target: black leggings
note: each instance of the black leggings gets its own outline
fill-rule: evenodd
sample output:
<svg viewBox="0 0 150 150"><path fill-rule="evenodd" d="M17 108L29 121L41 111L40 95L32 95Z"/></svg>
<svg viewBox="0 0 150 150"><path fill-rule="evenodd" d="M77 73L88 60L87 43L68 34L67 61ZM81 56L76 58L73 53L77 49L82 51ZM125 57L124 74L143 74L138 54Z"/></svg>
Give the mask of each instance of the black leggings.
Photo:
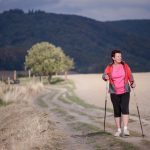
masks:
<svg viewBox="0 0 150 150"><path fill-rule="evenodd" d="M129 114L129 105L130 93L128 92L126 93L116 95L118 94L110 94L111 100L113 105L114 111L114 117L121 117L121 114Z"/></svg>

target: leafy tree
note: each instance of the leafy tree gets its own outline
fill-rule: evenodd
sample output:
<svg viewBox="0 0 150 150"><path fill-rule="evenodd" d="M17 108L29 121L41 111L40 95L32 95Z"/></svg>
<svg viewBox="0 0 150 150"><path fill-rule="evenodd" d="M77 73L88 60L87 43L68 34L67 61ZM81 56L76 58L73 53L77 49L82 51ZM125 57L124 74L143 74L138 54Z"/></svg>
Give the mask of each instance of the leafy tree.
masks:
<svg viewBox="0 0 150 150"><path fill-rule="evenodd" d="M73 68L73 64L74 64L72 59L71 59L63 53L63 50L59 47L54 46L54 45L47 42L42 42L34 45L29 49L25 59L25 66L27 69L31 69L32 73L35 74L39 75L40 77L43 75L48 75L49 83L51 80L52 75L56 73L63 72L67 71Z"/></svg>

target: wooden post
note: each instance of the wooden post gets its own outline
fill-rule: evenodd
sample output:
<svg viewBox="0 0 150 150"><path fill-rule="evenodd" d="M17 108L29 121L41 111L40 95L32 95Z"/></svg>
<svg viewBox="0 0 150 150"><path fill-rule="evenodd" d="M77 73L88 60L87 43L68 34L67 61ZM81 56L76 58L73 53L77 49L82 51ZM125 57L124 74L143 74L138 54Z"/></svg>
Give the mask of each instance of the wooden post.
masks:
<svg viewBox="0 0 150 150"><path fill-rule="evenodd" d="M67 80L67 71L65 71L65 80Z"/></svg>
<svg viewBox="0 0 150 150"><path fill-rule="evenodd" d="M33 81L35 81L35 75L32 76Z"/></svg>
<svg viewBox="0 0 150 150"><path fill-rule="evenodd" d="M29 79L31 78L31 70L28 71Z"/></svg>
<svg viewBox="0 0 150 150"><path fill-rule="evenodd" d="M10 85L10 77L8 77L8 85Z"/></svg>
<svg viewBox="0 0 150 150"><path fill-rule="evenodd" d="M57 71L55 74L56 78L58 75Z"/></svg>
<svg viewBox="0 0 150 150"><path fill-rule="evenodd" d="M3 73L1 79L3 83Z"/></svg>
<svg viewBox="0 0 150 150"><path fill-rule="evenodd" d="M13 78L15 82L17 77L16 69L14 72L14 77Z"/></svg>
<svg viewBox="0 0 150 150"><path fill-rule="evenodd" d="M42 75L40 75L40 82L42 82L43 78L42 80Z"/></svg>

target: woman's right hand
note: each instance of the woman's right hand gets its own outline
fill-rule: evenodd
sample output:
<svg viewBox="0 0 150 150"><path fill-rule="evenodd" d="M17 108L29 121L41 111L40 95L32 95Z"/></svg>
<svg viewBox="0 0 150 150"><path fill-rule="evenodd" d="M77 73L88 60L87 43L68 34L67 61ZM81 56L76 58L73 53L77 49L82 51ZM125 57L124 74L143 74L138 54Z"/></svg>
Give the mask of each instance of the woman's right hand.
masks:
<svg viewBox="0 0 150 150"><path fill-rule="evenodd" d="M107 75L105 75L105 79L108 80L109 80L109 76Z"/></svg>

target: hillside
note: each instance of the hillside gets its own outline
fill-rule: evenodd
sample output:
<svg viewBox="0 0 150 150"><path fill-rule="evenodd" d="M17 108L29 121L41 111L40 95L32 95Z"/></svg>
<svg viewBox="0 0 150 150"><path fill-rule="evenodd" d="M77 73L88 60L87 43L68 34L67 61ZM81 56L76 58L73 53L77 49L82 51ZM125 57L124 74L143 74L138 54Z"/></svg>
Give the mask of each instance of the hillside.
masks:
<svg viewBox="0 0 150 150"><path fill-rule="evenodd" d="M24 60L27 50L35 43L43 41L47 41L63 48L65 53L71 57L73 57L76 65L75 71L87 73L102 72L107 63L111 60L109 55L113 48L118 48L122 49L124 55L124 59L129 63L133 71L150 71L150 64L149 60L150 56L150 30L149 28L150 24L150 20L131 20L102 22L91 19L84 17L73 15L64 15L60 14L48 13L41 11L30 11L27 13L25 13L21 10L15 9L17 10L12 10L6 11L0 14L0 70L11 70L15 69L20 70L24 69Z"/></svg>

